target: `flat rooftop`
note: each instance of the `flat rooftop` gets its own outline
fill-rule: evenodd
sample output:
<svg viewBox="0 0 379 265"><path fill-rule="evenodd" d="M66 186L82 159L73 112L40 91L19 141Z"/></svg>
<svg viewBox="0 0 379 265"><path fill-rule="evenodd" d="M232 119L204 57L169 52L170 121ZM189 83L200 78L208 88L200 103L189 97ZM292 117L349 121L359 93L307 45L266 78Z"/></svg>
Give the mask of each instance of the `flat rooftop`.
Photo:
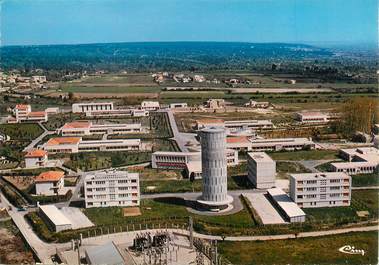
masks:
<svg viewBox="0 0 379 265"><path fill-rule="evenodd" d="M294 174L290 174L290 176L297 180L309 180L328 179L335 179L346 178L350 178L350 176L343 172L320 172L318 173L306 173Z"/></svg>
<svg viewBox="0 0 379 265"><path fill-rule="evenodd" d="M53 224L57 226L62 225L72 225L71 221L54 205L42 205L38 207L40 208L39 209L44 212L45 215L50 219Z"/></svg>
<svg viewBox="0 0 379 265"><path fill-rule="evenodd" d="M249 141L253 143L254 144L258 144L263 143L261 144L268 143L296 143L313 142L307 138L275 138L273 139L253 139Z"/></svg>
<svg viewBox="0 0 379 265"><path fill-rule="evenodd" d="M289 218L294 217L300 216L304 216L306 215L304 211L295 203L294 203L288 195L282 190L278 188L267 189L268 194L274 199Z"/></svg>
<svg viewBox="0 0 379 265"><path fill-rule="evenodd" d="M258 162L274 162L272 158L264 152L249 152L248 155L250 157L254 160Z"/></svg>

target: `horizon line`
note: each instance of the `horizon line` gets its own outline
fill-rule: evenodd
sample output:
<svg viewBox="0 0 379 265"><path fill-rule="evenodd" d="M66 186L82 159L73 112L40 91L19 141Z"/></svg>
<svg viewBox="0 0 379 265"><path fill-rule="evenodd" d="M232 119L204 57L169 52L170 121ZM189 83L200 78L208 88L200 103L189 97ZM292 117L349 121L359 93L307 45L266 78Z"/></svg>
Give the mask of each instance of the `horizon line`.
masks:
<svg viewBox="0 0 379 265"><path fill-rule="evenodd" d="M348 45L350 46L361 45L378 45L378 42L372 41L374 42L365 41L367 42L360 42L350 41L352 42L344 41L284 41L262 41L258 42L246 41L225 41L203 40L177 40L173 41L126 41L104 42L94 42L72 43L62 43L40 44L10 44L2 45L0 41L0 48L7 47L22 47L45 46L63 46L86 45L113 44L132 44L155 43L230 43L253 44L286 44L313 45L322 45L320 46L331 45L333 46L338 45L344 46Z"/></svg>

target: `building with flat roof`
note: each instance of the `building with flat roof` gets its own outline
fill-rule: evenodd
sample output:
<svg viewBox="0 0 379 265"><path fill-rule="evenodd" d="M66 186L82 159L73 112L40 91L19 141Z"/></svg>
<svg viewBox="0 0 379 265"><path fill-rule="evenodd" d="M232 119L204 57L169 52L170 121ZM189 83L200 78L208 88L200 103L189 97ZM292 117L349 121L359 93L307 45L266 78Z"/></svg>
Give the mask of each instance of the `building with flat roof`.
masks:
<svg viewBox="0 0 379 265"><path fill-rule="evenodd" d="M293 202L289 196L281 189L277 188L267 189L268 197L277 208L279 211L285 218L288 221L292 223L299 222L305 222L306 216L304 212L297 204Z"/></svg>
<svg viewBox="0 0 379 265"><path fill-rule="evenodd" d="M266 102L250 100L249 102L245 104L245 107L256 108L266 108L270 107L270 102Z"/></svg>
<svg viewBox="0 0 379 265"><path fill-rule="evenodd" d="M188 106L188 104L186 103L170 103L169 106L170 109L181 108L187 108Z"/></svg>
<svg viewBox="0 0 379 265"><path fill-rule="evenodd" d="M140 108L144 110L152 110L152 111L160 109L160 105L158 101L147 101L145 100L141 102L141 106Z"/></svg>
<svg viewBox="0 0 379 265"><path fill-rule="evenodd" d="M247 157L248 177L250 181L256 188L261 189L267 189L275 187L276 163L270 156L263 152L249 152Z"/></svg>
<svg viewBox="0 0 379 265"><path fill-rule="evenodd" d="M113 102L84 102L80 103L76 103L72 104L72 112L75 113L92 113L105 111L109 111L114 109Z"/></svg>
<svg viewBox="0 0 379 265"><path fill-rule="evenodd" d="M248 137L246 136L238 136L234 137L227 137L226 141L227 143L227 148L239 151L251 151L252 144Z"/></svg>
<svg viewBox="0 0 379 265"><path fill-rule="evenodd" d="M90 121L76 121L74 122L66 123L59 131L62 136L81 136L99 134L121 134L138 133L142 132L142 127L140 123L126 124L94 124Z"/></svg>
<svg viewBox="0 0 379 265"><path fill-rule="evenodd" d="M46 112L47 111L31 111L31 107L30 105L22 104L18 104L13 108L13 113L14 117L12 117L6 122L10 123L14 123L33 122L44 122L48 121L48 116Z"/></svg>
<svg viewBox="0 0 379 265"><path fill-rule="evenodd" d="M111 265L123 265L127 264L124 260L124 259L114 242L113 241L107 243L103 245L97 246L87 247L85 251L85 256L86 260L89 265L100 265L104 264Z"/></svg>
<svg viewBox="0 0 379 265"><path fill-rule="evenodd" d="M64 186L64 177L65 173L62 171L47 171L41 173L37 176L35 178L35 186L36 194L39 195L43 195L47 196L57 194Z"/></svg>
<svg viewBox="0 0 379 265"><path fill-rule="evenodd" d="M202 129L202 128L215 126L219 127L223 127L227 129L228 131L232 132L242 130L248 130L246 129L256 130L269 129L274 128L274 127L273 123L269 120L237 120L225 121L221 119L201 119L196 121L196 125L198 130Z"/></svg>
<svg viewBox="0 0 379 265"><path fill-rule="evenodd" d="M340 150L339 155L343 158L349 162L337 162L331 163L331 170L335 172L343 172L351 175L360 174L368 174L378 172L379 166L379 149L372 147L360 147L362 148L342 149Z"/></svg>
<svg viewBox="0 0 379 265"><path fill-rule="evenodd" d="M318 123L326 123L332 120L334 120L338 118L338 115L336 114L326 113L315 111L306 111L302 112L299 112L295 114L295 119L303 123L309 123L307 124Z"/></svg>
<svg viewBox="0 0 379 265"><path fill-rule="evenodd" d="M91 140L83 141L81 137L56 137L50 139L44 144L43 149L50 153L75 153L82 152L105 151L136 151L143 150L144 146L140 139L115 139L95 140Z"/></svg>
<svg viewBox="0 0 379 265"><path fill-rule="evenodd" d="M346 206L350 206L351 196L351 177L345 173L335 172L324 172L322 173L313 173L291 174L290 177L290 196L295 203L300 207L307 208L325 207Z"/></svg>
<svg viewBox="0 0 379 265"><path fill-rule="evenodd" d="M274 138L272 139L252 139L250 140L251 144L251 150L254 151L279 151L283 150L292 151L306 149L313 149L315 148L315 144L311 139L305 138Z"/></svg>
<svg viewBox="0 0 379 265"><path fill-rule="evenodd" d="M72 224L70 220L54 205L43 205L39 206L39 214L41 217L45 222L50 229L54 232L59 232L72 229Z"/></svg>
<svg viewBox="0 0 379 265"><path fill-rule="evenodd" d="M214 109L218 109L223 108L227 105L226 104L224 99L210 99L205 102L205 107L207 108Z"/></svg>
<svg viewBox="0 0 379 265"><path fill-rule="evenodd" d="M232 121L224 121L224 126L231 131L234 131L248 129L258 130L267 129L271 129L275 127L271 121L272 120L236 120Z"/></svg>
<svg viewBox="0 0 379 265"><path fill-rule="evenodd" d="M152 168L171 169L181 169L185 170L186 176L190 178L202 178L201 161L201 152L177 152L157 151L152 154ZM226 150L227 166L234 166L239 164L238 156L238 152L234 150L228 149Z"/></svg>
<svg viewBox="0 0 379 265"><path fill-rule="evenodd" d="M131 173L126 171L106 170L88 173L85 177L84 183L85 201L85 208L100 207L105 207L118 206L122 207L131 206L140 206L140 196L139 173Z"/></svg>
<svg viewBox="0 0 379 265"><path fill-rule="evenodd" d="M46 151L44 150L38 149L34 149L29 151L25 154L24 160L25 158L25 167L28 168L46 167L48 160L48 155Z"/></svg>

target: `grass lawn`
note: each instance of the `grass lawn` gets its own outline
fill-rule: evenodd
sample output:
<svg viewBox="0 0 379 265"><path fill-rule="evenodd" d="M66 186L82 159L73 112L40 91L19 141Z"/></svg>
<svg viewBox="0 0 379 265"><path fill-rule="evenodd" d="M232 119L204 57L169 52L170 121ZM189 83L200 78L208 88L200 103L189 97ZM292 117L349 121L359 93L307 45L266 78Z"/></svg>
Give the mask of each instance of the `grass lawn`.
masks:
<svg viewBox="0 0 379 265"><path fill-rule="evenodd" d="M122 212L122 208L115 207L103 208L93 208L85 209L84 212L92 222L97 225L109 225L118 223L133 222L137 223L143 221L147 221L153 219L166 219L177 217L186 218L190 216L194 217L194 222L206 223L211 228L212 224L217 225L251 226L253 222L249 214L246 209L232 215L222 216L205 216L193 214L186 210L185 203L182 199L174 198L162 198L158 199L147 199L141 200L141 207L140 207L142 215L131 217L123 217Z"/></svg>
<svg viewBox="0 0 379 265"><path fill-rule="evenodd" d="M341 207L309 208L302 208L307 215L308 220L317 221L321 220L326 221L329 219L340 220L344 218L357 219L356 211L369 211L369 217L376 218L378 217L378 190L352 190L352 199L351 206L347 207Z"/></svg>
<svg viewBox="0 0 379 265"><path fill-rule="evenodd" d="M330 150L312 150L308 151L302 150L300 151L292 151L274 152L270 152L269 155L275 160L292 160L296 161L303 160L317 160L332 159L336 159L338 154L338 151Z"/></svg>
<svg viewBox="0 0 379 265"><path fill-rule="evenodd" d="M93 152L83 153L71 154L68 160L63 164L66 166L74 170L78 168L85 171L89 171L113 167L118 167L149 162L151 159L151 152L133 152L121 151L119 152Z"/></svg>
<svg viewBox="0 0 379 265"><path fill-rule="evenodd" d="M352 175L352 183L353 187L358 187L375 186L379 186L379 178L377 173L374 173L370 174L364 174Z"/></svg>
<svg viewBox="0 0 379 265"><path fill-rule="evenodd" d="M10 136L11 140L26 141L30 141L38 137L43 131L41 127L37 124L35 123L26 123L22 124L0 124L0 132L1 132L9 136Z"/></svg>
<svg viewBox="0 0 379 265"><path fill-rule="evenodd" d="M310 238L306 238L283 240L246 242L219 242L219 251L223 257L225 257L236 265L269 264L362 264L377 264L378 258L377 250L378 244L378 237L377 232L360 232L338 235ZM357 249L361 249L365 250L365 255L352 255L339 252L338 249L345 245L349 245L353 246Z"/></svg>

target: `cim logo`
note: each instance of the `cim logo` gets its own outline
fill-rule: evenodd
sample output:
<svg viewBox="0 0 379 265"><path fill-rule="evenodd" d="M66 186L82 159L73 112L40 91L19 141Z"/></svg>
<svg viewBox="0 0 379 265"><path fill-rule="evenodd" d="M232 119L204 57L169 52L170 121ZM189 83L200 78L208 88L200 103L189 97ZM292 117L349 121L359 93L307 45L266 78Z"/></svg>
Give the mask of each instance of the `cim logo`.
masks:
<svg viewBox="0 0 379 265"><path fill-rule="evenodd" d="M356 249L354 246L346 245L340 248L339 249L340 252L348 254L354 254L352 255L356 254L364 256L365 255L365 251L360 249Z"/></svg>

